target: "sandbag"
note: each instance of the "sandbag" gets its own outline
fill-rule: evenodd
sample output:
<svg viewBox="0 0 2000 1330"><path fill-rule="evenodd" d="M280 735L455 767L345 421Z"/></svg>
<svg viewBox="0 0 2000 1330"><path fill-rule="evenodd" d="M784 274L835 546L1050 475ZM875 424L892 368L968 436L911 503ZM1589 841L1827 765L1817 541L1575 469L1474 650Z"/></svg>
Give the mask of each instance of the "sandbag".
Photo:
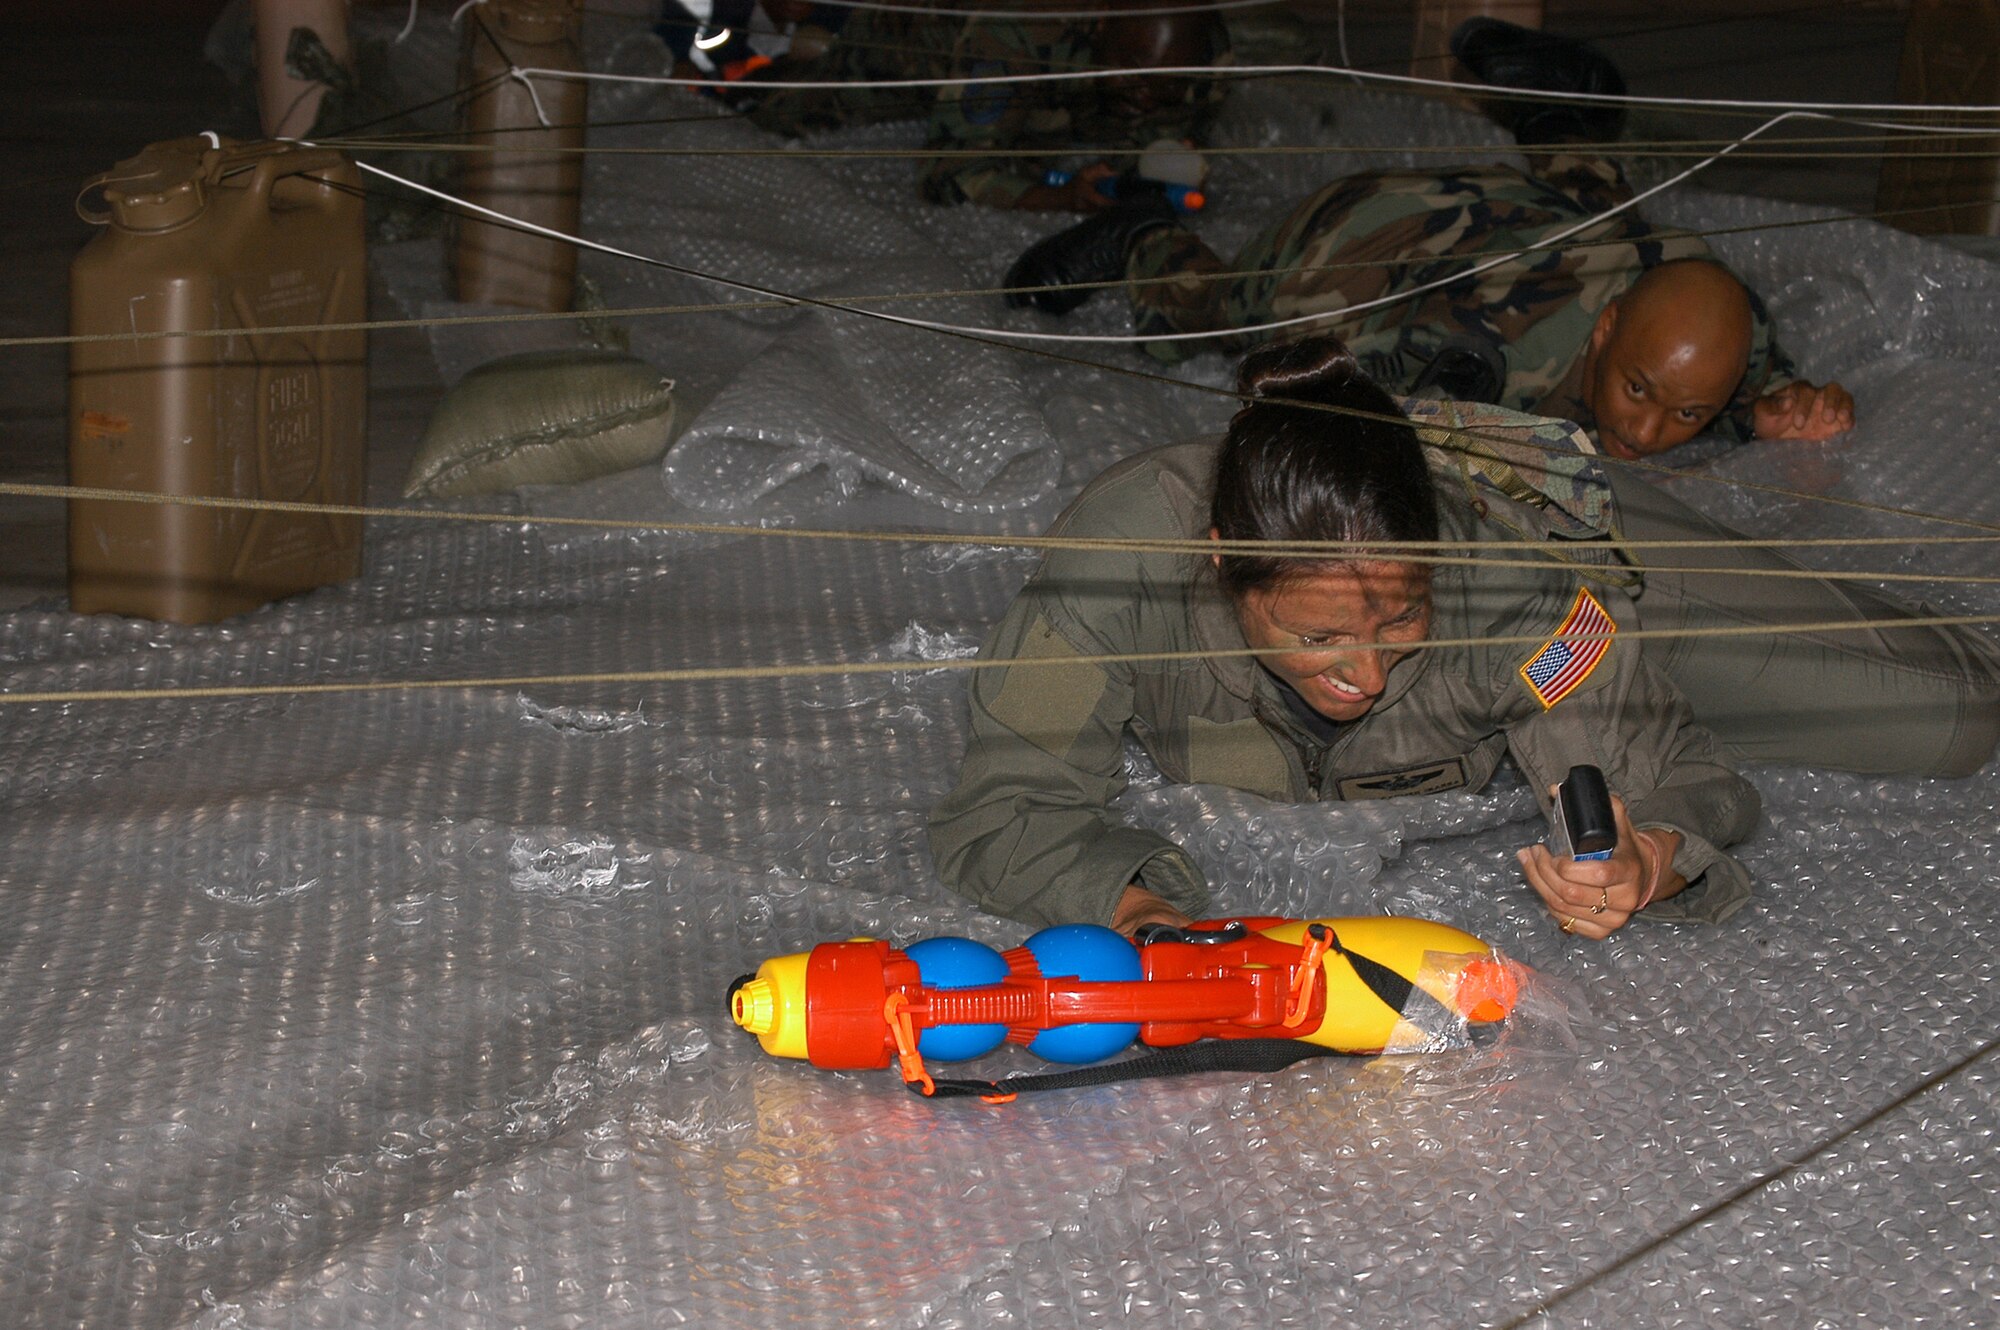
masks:
<svg viewBox="0 0 2000 1330"><path fill-rule="evenodd" d="M644 465L660 458L670 440L675 416L674 383L645 361L617 352L589 348L524 353L488 362L469 371L441 400L421 441L402 489L405 498L450 498L503 492L525 484L568 484Z"/></svg>

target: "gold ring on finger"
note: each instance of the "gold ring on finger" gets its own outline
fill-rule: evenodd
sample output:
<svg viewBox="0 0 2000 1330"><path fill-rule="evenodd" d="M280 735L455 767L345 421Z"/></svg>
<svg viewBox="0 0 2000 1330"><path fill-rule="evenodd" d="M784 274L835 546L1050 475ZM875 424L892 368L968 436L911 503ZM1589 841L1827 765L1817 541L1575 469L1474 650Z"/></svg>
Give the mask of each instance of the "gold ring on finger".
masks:
<svg viewBox="0 0 2000 1330"><path fill-rule="evenodd" d="M1600 901L1589 908L1589 912L1594 915L1603 913L1608 907L1608 887L1602 887Z"/></svg>
<svg viewBox="0 0 2000 1330"><path fill-rule="evenodd" d="M1566 916L1561 916L1561 921L1559 925L1560 931L1566 934L1574 933L1577 921L1574 917Z"/></svg>

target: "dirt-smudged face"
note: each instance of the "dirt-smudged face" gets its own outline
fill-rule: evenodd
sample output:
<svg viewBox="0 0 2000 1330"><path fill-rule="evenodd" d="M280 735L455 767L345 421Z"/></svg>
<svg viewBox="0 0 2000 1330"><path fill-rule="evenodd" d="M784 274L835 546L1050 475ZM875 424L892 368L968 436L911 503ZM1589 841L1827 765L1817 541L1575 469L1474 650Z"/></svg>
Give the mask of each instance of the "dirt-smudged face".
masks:
<svg viewBox="0 0 2000 1330"><path fill-rule="evenodd" d="M1236 602L1237 616L1248 646L1277 649L1258 658L1321 714L1341 722L1359 719L1373 707L1386 687L1389 672L1428 635L1432 609L1429 567L1399 562L1355 562L1320 566L1244 594Z"/></svg>

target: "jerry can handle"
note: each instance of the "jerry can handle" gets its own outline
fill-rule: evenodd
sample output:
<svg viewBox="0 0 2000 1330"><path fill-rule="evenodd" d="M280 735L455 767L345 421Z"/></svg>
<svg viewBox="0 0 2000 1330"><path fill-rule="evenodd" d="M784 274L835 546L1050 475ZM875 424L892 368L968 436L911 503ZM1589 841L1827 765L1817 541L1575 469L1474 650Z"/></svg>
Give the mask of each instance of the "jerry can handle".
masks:
<svg viewBox="0 0 2000 1330"><path fill-rule="evenodd" d="M116 171L106 171L87 180L79 191L74 201L75 214L85 223L94 226L107 226L113 221L113 213L107 202L100 207L87 206L86 200L96 194L101 198L101 190L118 178Z"/></svg>
<svg viewBox="0 0 2000 1330"><path fill-rule="evenodd" d="M339 169L347 164L344 155L332 149L307 149L309 150L272 153L257 160L249 188L252 193L268 202L279 179L331 168ZM327 183L322 184L321 194L327 193Z"/></svg>

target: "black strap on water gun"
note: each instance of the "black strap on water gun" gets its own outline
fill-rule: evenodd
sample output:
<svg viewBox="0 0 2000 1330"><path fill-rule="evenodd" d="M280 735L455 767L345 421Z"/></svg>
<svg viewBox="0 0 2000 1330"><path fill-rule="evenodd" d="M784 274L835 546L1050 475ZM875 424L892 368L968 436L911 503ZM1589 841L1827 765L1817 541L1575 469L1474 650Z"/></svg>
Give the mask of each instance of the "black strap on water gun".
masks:
<svg viewBox="0 0 2000 1330"><path fill-rule="evenodd" d="M1443 1037L1458 1023L1452 1013L1442 1002L1401 974L1364 956L1341 948L1336 936L1328 948L1346 959L1363 982L1375 996L1409 1023L1433 1037Z"/></svg>
<svg viewBox="0 0 2000 1330"><path fill-rule="evenodd" d="M929 1078L929 1088L919 1081L905 1081L907 1088L920 1097L935 1099L974 1097L1001 1104L1022 1093L1074 1089L1122 1082L1218 1071L1268 1074L1312 1058L1362 1056L1304 1040L1277 1038L1212 1039L1107 1064L1061 1072L1022 1074L996 1080ZM1437 1037L1456 1024L1449 1010L1433 996L1386 966L1343 948L1330 927L1316 922L1312 928L1324 931L1329 950L1344 957L1374 995L1411 1024ZM1221 930L1192 930L1151 924L1134 934L1141 945L1166 940L1203 944L1236 939L1245 931L1240 924Z"/></svg>
<svg viewBox="0 0 2000 1330"><path fill-rule="evenodd" d="M1082 1088L1120 1082L1216 1071L1271 1073L1310 1058L1360 1056L1302 1040L1245 1038L1208 1040L1126 1060L1063 1072L1016 1075L997 1080L932 1078L934 1089L928 1094L918 1082L905 1083L919 1097L944 1099L974 1096L1000 1103L1021 1093Z"/></svg>

